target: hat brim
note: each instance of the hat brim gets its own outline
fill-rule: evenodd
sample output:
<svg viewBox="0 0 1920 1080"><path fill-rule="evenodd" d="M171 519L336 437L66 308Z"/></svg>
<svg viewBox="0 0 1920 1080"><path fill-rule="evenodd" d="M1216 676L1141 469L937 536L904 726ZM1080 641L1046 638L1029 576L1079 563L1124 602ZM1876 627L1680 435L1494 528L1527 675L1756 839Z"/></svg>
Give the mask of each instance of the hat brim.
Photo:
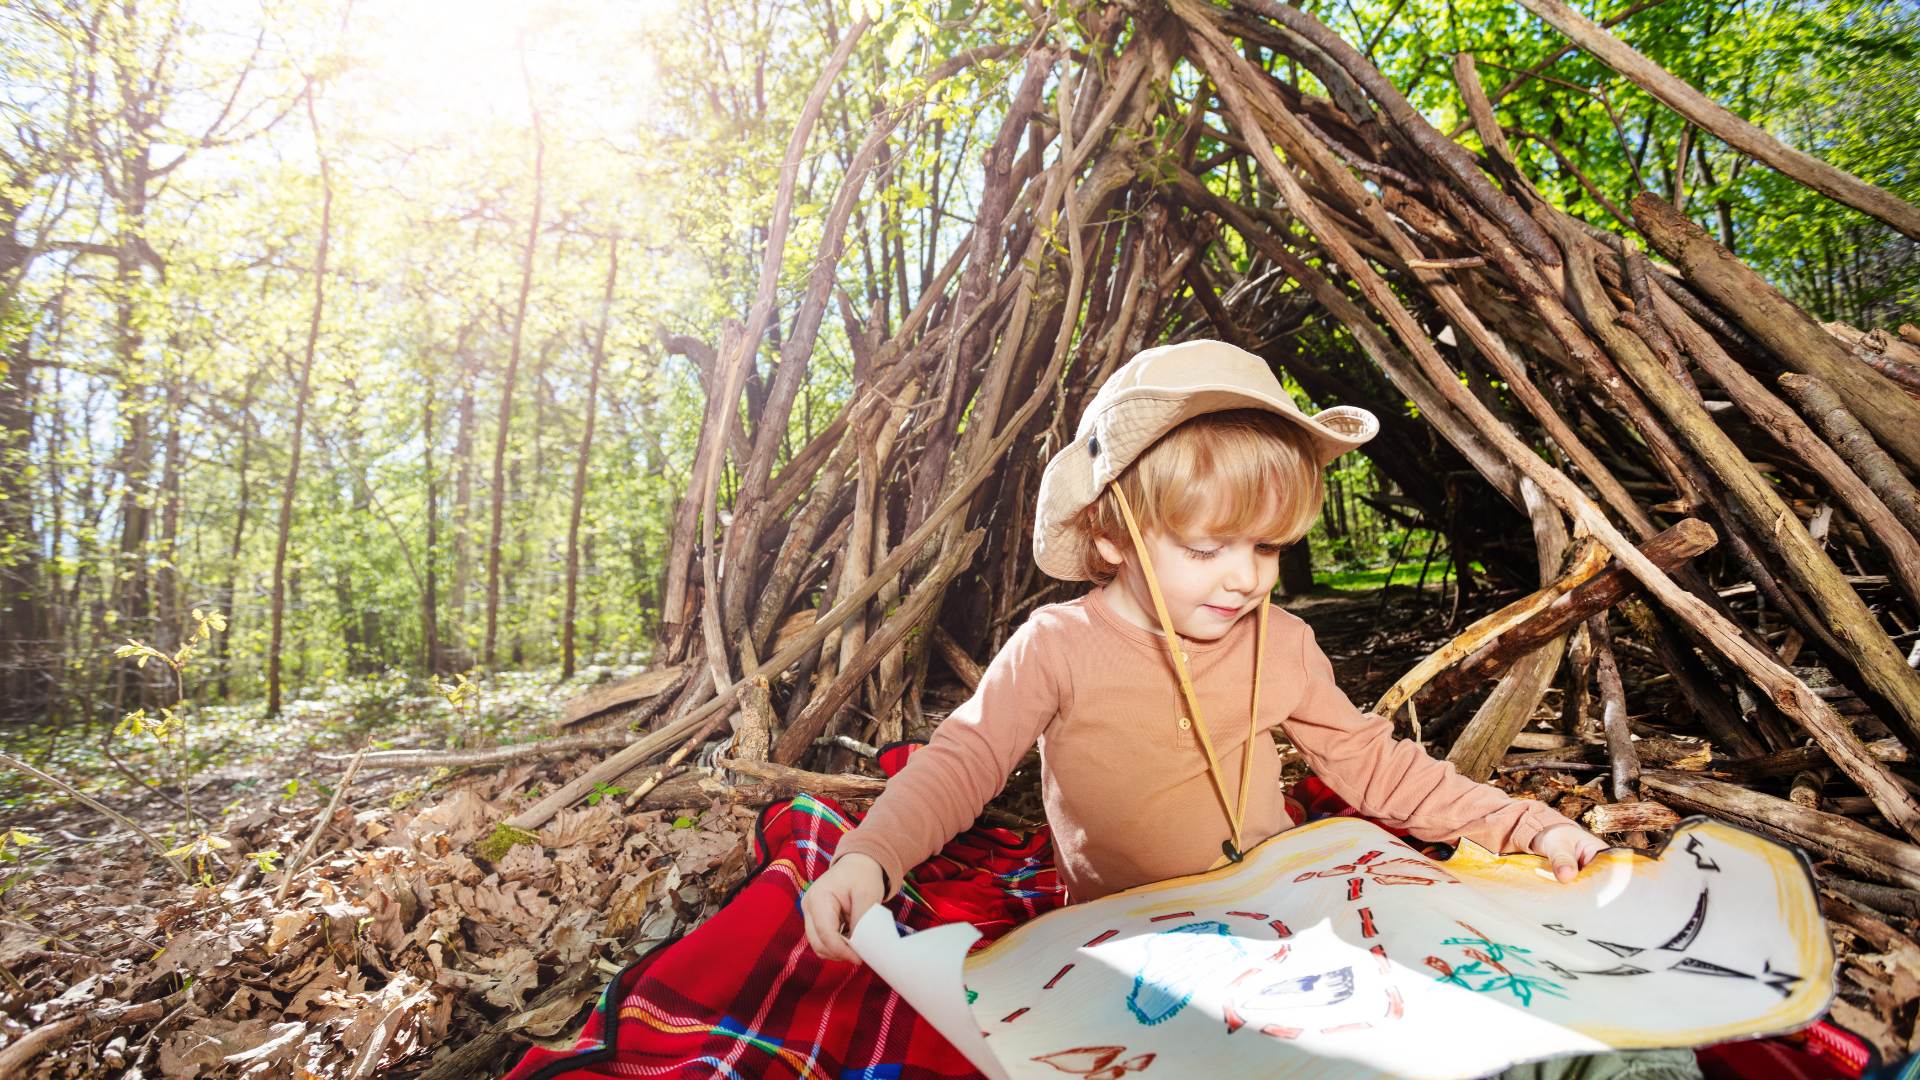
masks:
<svg viewBox="0 0 1920 1080"><path fill-rule="evenodd" d="M1105 487L1163 434L1196 415L1250 407L1270 412L1303 429L1311 438L1317 465L1321 467L1377 436L1380 423L1371 411L1351 405L1334 406L1307 417L1292 403L1239 386L1206 383L1173 391L1155 386L1125 390L1103 405L1102 414L1113 415L1130 407L1138 414L1152 417L1146 426L1130 429L1125 445L1107 446L1104 460L1087 439L1079 436L1049 459L1039 486L1032 552L1040 569L1052 577L1066 581L1087 580L1086 555L1091 540L1076 518ZM1151 409L1154 401L1173 407L1162 412Z"/></svg>

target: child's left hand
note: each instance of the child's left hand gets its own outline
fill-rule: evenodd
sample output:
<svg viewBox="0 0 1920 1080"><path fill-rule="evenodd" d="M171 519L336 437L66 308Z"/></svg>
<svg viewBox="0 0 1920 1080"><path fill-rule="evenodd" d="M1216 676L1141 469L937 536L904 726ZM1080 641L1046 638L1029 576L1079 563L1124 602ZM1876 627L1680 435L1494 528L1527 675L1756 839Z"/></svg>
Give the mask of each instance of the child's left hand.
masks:
<svg viewBox="0 0 1920 1080"><path fill-rule="evenodd" d="M1534 836L1530 848L1533 853L1547 857L1556 880L1563 884L1571 882L1577 875L1579 868L1585 866L1593 857L1606 850L1610 846L1585 829L1572 822L1559 822L1542 830Z"/></svg>

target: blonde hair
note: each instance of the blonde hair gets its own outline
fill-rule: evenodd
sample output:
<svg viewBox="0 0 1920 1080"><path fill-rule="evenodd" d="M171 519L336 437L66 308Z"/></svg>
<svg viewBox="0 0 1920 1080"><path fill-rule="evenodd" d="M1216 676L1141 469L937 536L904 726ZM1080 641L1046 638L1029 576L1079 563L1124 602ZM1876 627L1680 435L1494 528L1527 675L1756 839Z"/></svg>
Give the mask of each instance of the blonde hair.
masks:
<svg viewBox="0 0 1920 1080"><path fill-rule="evenodd" d="M1092 537L1104 537L1127 552L1133 547L1113 488L1122 488L1142 532L1252 536L1289 546L1306 536L1325 496L1322 472L1314 457L1311 437L1294 424L1264 409L1240 409L1203 414L1181 423L1152 444L1082 512L1082 523ZM1121 566L1107 562L1091 542L1086 546L1085 575L1101 586L1112 580Z"/></svg>

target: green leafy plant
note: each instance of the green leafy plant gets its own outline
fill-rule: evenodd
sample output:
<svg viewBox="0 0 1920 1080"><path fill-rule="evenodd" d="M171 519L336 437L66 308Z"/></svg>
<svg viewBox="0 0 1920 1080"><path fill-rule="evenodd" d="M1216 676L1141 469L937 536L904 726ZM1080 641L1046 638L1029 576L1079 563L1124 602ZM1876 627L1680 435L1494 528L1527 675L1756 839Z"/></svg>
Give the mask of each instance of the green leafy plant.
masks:
<svg viewBox="0 0 1920 1080"><path fill-rule="evenodd" d="M208 862L219 860L216 852L232 848L232 843L224 838L208 833L202 833L192 839L166 852L169 857L186 857L191 859L194 871L203 884L211 884Z"/></svg>
<svg viewBox="0 0 1920 1080"><path fill-rule="evenodd" d="M602 799L627 793L627 789L601 781L596 783L593 789L585 798L585 802L590 806L597 805Z"/></svg>
<svg viewBox="0 0 1920 1080"><path fill-rule="evenodd" d="M224 613L196 608L190 612L192 627L182 644L170 653L133 637L115 649L115 658L133 660L137 669L146 669L150 662L159 661L171 674L175 700L151 713L143 706L125 714L113 734L152 740L170 766L181 796L179 804L184 814L183 829L190 832L202 818L193 809L191 797L194 767L189 745L189 722L191 711L185 675L196 656L215 634L226 630L227 622Z"/></svg>
<svg viewBox="0 0 1920 1080"><path fill-rule="evenodd" d="M27 849L38 847L42 842L39 837L16 828L7 828L0 832L0 864L11 864L19 869L0 878L0 897L4 897L15 884L30 877L37 868L40 857Z"/></svg>
<svg viewBox="0 0 1920 1080"><path fill-rule="evenodd" d="M431 684L434 691L446 700L452 711L452 723L445 742L451 747L463 746L471 728L479 706L480 686L468 678L467 673L459 673L450 681L434 676Z"/></svg>
<svg viewBox="0 0 1920 1080"><path fill-rule="evenodd" d="M21 862L25 857L25 849L38 845L42 842L39 837L16 828L7 828L4 832L0 832L0 862Z"/></svg>

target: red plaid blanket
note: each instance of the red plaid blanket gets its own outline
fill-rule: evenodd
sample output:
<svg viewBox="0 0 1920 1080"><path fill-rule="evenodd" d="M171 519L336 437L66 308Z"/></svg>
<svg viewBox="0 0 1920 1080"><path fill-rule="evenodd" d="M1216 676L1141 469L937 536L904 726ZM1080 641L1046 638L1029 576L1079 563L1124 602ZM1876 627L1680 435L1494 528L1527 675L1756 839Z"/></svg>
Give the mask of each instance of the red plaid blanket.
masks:
<svg viewBox="0 0 1920 1080"><path fill-rule="evenodd" d="M866 967L817 959L805 939L798 899L816 875L826 868L839 839L858 819L828 800L803 795L762 812L752 840L756 869L721 910L685 937L655 949L622 971L606 988L571 1052L531 1048L505 1080L583 1080L590 1077L725 1077L737 1080L920 1080L979 1077L967 1061ZM889 908L900 925L918 930L958 920L972 923L984 934L977 948L1063 902L1046 828L1028 836L1005 829L977 828L955 838L940 854L915 868ZM1860 1076L1864 1064L1835 1068L1831 1056L1807 1054L1804 1035L1754 1044L1728 1044L1700 1054L1714 1080L1790 1076L1835 1080ZM1289 792L1296 821L1357 812L1311 776ZM884 750L880 763L891 776L914 746L904 744ZM1833 1036L1863 1049L1857 1039L1822 1024ZM1778 1071L1783 1056L1804 1071ZM1762 1047L1773 1057L1753 1057Z"/></svg>
<svg viewBox="0 0 1920 1080"><path fill-rule="evenodd" d="M757 821L752 845L756 869L730 901L695 931L646 955L620 973L606 989L571 1053L531 1048L508 1080L602 1077L696 1076L901 1080L978 1075L961 1056L864 965L821 961L806 943L798 897L829 862L839 840L858 819L827 799L804 795L766 808ZM1047 829L1028 835L1004 829L977 828L957 837L938 855L917 867L889 907L900 925L918 930L958 920L972 923L983 932L982 944L1062 903ZM908 743L883 752L880 764L891 776L914 747Z"/></svg>

